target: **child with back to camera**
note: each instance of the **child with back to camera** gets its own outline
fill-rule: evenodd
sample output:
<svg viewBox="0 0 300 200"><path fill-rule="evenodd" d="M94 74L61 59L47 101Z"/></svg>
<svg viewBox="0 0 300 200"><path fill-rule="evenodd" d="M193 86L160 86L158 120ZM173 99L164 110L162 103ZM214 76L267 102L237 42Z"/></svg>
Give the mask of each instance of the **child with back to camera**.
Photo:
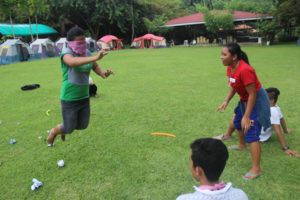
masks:
<svg viewBox="0 0 300 200"><path fill-rule="evenodd" d="M225 167L227 159L229 157L227 148L220 140L209 138L205 138L201 139L197 139L190 145L191 149L190 162L190 169L192 174L196 181L201 182L199 187L194 186L196 192L187 194L180 195L176 200L241 200L248 200L247 195L240 189L232 187L232 183L225 184L224 181L220 182L219 179Z"/></svg>

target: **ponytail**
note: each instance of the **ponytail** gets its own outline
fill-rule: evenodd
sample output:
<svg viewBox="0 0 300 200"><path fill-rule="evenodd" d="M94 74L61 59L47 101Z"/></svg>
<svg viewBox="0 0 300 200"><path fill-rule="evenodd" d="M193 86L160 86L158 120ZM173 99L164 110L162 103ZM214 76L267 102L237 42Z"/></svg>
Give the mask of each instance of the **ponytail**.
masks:
<svg viewBox="0 0 300 200"><path fill-rule="evenodd" d="M250 65L249 62L247 54L241 50L240 45L236 43L229 43L227 44L223 47L227 47L229 51L232 56L235 55L237 55L237 57L240 61L241 59L243 60L248 64Z"/></svg>
<svg viewBox="0 0 300 200"><path fill-rule="evenodd" d="M250 65L249 62L247 54L243 51L241 49L241 55L240 59L244 60L246 63Z"/></svg>

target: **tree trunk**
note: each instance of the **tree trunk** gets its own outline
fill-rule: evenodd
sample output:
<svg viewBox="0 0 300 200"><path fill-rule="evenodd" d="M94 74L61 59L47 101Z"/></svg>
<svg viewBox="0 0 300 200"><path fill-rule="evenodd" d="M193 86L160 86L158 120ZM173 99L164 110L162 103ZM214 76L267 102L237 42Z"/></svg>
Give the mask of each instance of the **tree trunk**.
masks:
<svg viewBox="0 0 300 200"><path fill-rule="evenodd" d="M10 13L10 21L13 35L14 40L15 39L14 28L13 27L11 15Z"/></svg>
<svg viewBox="0 0 300 200"><path fill-rule="evenodd" d="M33 37L32 33L31 20L29 15L28 20L29 20L30 32L32 41L33 43Z"/></svg>
<svg viewBox="0 0 300 200"><path fill-rule="evenodd" d="M38 39L38 26L37 19L37 15L35 15L36 21L36 39Z"/></svg>
<svg viewBox="0 0 300 200"><path fill-rule="evenodd" d="M132 30L131 41L133 41L135 32L134 29L134 17L133 4L133 0L131 0L131 8L132 22Z"/></svg>

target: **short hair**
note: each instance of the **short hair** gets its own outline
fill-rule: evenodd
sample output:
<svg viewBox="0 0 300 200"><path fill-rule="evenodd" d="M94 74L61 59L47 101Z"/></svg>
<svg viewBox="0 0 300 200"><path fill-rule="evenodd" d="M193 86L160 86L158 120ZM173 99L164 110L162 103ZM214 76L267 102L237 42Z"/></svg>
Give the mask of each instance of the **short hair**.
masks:
<svg viewBox="0 0 300 200"><path fill-rule="evenodd" d="M248 64L249 64L250 66L249 61L247 54L243 51L241 49L239 44L235 43L227 43L229 44L225 44L224 47L227 47L229 52L230 52L231 56L237 55L237 57L240 61L241 59L243 60Z"/></svg>
<svg viewBox="0 0 300 200"><path fill-rule="evenodd" d="M204 170L207 179L211 182L218 181L225 167L227 159L229 157L227 148L226 147L223 143L222 141L216 139L210 138L201 138L203 139L198 139L193 142L190 146L192 151L191 158L193 162L193 168L200 167Z"/></svg>
<svg viewBox="0 0 300 200"><path fill-rule="evenodd" d="M270 100L274 100L276 104L279 94L280 96L280 91L276 88L270 87L272 88L267 88L266 91L268 94Z"/></svg>
<svg viewBox="0 0 300 200"><path fill-rule="evenodd" d="M72 28L67 32L67 40L70 41L74 41L75 37L80 36L84 36L85 34L84 30L81 28L76 26Z"/></svg>

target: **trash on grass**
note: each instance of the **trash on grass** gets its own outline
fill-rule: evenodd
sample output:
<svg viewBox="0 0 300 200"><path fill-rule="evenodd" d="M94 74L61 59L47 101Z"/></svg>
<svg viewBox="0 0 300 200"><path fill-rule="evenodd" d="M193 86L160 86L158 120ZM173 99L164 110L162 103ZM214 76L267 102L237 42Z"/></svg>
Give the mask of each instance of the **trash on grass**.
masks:
<svg viewBox="0 0 300 200"><path fill-rule="evenodd" d="M63 160L59 160L58 162L57 160L57 164L59 167L63 167L64 165L64 161Z"/></svg>
<svg viewBox="0 0 300 200"><path fill-rule="evenodd" d="M32 192L33 191L43 185L43 183L34 178L32 179L33 185L31 187Z"/></svg>
<svg viewBox="0 0 300 200"><path fill-rule="evenodd" d="M15 144L16 142L16 140L14 139L10 139L10 144Z"/></svg>

